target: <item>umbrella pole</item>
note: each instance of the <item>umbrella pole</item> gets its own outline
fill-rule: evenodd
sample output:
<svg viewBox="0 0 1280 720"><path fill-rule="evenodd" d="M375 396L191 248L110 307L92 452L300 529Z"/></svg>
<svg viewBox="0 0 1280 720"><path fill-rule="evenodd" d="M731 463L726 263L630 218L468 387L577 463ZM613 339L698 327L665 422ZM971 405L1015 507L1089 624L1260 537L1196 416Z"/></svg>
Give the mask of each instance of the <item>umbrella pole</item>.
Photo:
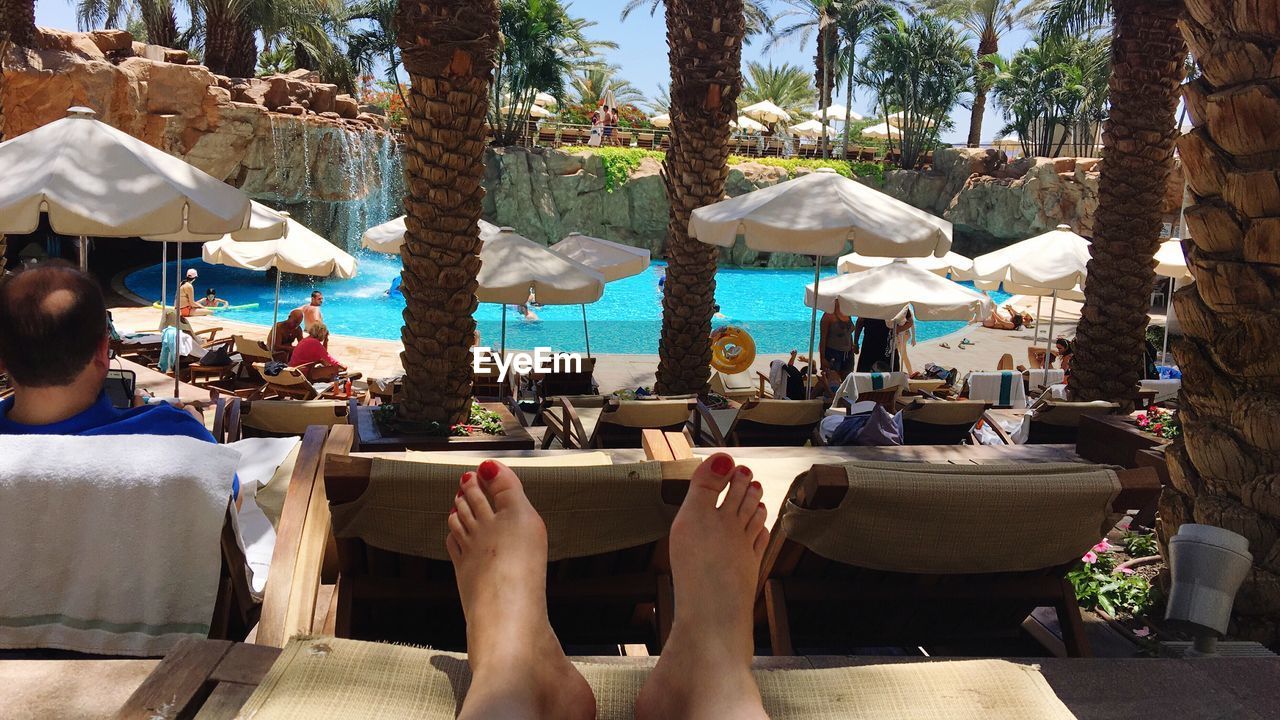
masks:
<svg viewBox="0 0 1280 720"><path fill-rule="evenodd" d="M274 344L276 328L278 321L278 314L280 293L281 281L281 273L277 267L276 272L273 312L273 321L268 336L268 348L274 357Z"/></svg>
<svg viewBox="0 0 1280 720"><path fill-rule="evenodd" d="M82 235L79 238L79 266L80 270L87 273L88 271L88 240L86 236Z"/></svg>
<svg viewBox="0 0 1280 720"><path fill-rule="evenodd" d="M174 342L174 399L178 398L180 394L179 390L181 357L181 317L177 299L175 301L175 308L174 323L175 331ZM182 263L181 250L181 244L177 245L177 263L175 277L175 286L178 290L178 297L180 295Z"/></svg>
<svg viewBox="0 0 1280 720"><path fill-rule="evenodd" d="M1057 291L1054 289L1052 297L1049 331L1046 341L1046 354L1043 365L1041 386L1047 386L1047 373L1051 361L1051 357L1054 339L1053 334L1056 317L1056 311Z"/></svg>
<svg viewBox="0 0 1280 720"><path fill-rule="evenodd" d="M165 265L167 265L167 242L162 242L162 253L161 276L162 285L160 302L161 308L161 319L158 326L163 330L165 306L167 301L167 275L165 271Z"/></svg>
<svg viewBox="0 0 1280 720"><path fill-rule="evenodd" d="M584 334L586 345L586 354L589 359L591 355L589 337L589 333L585 308L585 304L581 304Z"/></svg>
<svg viewBox="0 0 1280 720"><path fill-rule="evenodd" d="M1172 276L1169 280L1169 289L1166 312L1166 321L1164 329L1163 347L1160 358L1162 362L1167 362L1166 358L1168 350L1168 341L1170 330L1172 310L1172 304L1175 280Z"/></svg>
<svg viewBox="0 0 1280 720"><path fill-rule="evenodd" d="M507 306L505 303L501 305L502 314L501 323L501 361L505 363L506 357L506 345L505 341L506 335L506 324ZM501 400L504 382L499 381L499 399Z"/></svg>
<svg viewBox="0 0 1280 720"><path fill-rule="evenodd" d="M1041 314L1043 296L1037 296L1037 303L1036 324L1033 339L1033 343L1038 340L1039 330L1040 332Z"/></svg>
<svg viewBox="0 0 1280 720"><path fill-rule="evenodd" d="M811 312L811 321L808 358L810 374L810 378L806 385L806 399L811 399L814 374L816 371L814 355L814 349L816 330L816 317L819 298L820 266L821 256L815 256L814 287L814 300Z"/></svg>

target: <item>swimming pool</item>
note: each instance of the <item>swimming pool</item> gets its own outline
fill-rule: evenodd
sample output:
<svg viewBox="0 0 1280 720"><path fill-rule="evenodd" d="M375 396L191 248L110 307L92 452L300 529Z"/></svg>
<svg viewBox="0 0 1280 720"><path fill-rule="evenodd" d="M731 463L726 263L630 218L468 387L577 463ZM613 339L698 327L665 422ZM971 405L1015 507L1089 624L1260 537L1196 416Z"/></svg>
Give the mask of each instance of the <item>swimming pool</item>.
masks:
<svg viewBox="0 0 1280 720"><path fill-rule="evenodd" d="M812 270L745 269L722 267L717 274L716 297L725 318L716 318L714 325L733 324L743 326L752 334L760 353L784 353L796 348L805 353L808 340L810 309L803 304L804 286L812 281ZM359 273L353 281L319 280L293 275L284 276L281 292L282 314L306 302L313 288L325 292L324 317L331 331L342 335L400 340L404 300L385 295L401 266L397 257L364 252L358 253ZM661 293L658 281L665 271L665 263L654 262L644 273L608 284L601 300L587 307L592 353L657 354L661 321ZM273 286L262 273L205 264L199 261L184 261L184 267L198 268L197 297L210 287L234 305L258 304L254 307L227 311L219 314L227 319L269 325L272 319ZM540 318L536 323L523 320L513 308L507 308L507 347L528 349L542 345L565 351L585 351L581 306L546 306L533 309ZM129 273L124 285L135 294L154 301L160 298L160 265ZM502 306L482 303L475 313L484 344L499 345ZM963 322L920 322L916 333L921 342L964 329ZM994 291L992 298L1001 303L1010 296ZM174 268L171 262L166 271L172 285ZM835 275L832 268L823 277Z"/></svg>

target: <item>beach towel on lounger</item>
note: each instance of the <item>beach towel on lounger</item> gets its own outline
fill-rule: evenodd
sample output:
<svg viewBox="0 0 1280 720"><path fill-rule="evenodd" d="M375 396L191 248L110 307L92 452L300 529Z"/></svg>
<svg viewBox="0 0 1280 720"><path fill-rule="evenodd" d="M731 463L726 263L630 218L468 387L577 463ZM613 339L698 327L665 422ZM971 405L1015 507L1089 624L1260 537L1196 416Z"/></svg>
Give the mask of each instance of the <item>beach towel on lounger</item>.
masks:
<svg viewBox="0 0 1280 720"><path fill-rule="evenodd" d="M226 514L239 454L229 448L185 437L137 436L86 437L21 435L0 437L0 606L0 649L55 648L97 654L162 656L185 636L208 636L221 569L220 535Z"/></svg>

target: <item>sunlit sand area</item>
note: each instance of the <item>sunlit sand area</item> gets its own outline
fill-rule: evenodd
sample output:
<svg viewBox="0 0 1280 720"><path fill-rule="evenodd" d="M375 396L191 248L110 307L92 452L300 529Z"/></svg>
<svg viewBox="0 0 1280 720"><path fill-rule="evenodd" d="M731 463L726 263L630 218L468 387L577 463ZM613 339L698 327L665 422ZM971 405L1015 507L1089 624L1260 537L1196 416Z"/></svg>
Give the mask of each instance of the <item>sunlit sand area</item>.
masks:
<svg viewBox="0 0 1280 720"><path fill-rule="evenodd" d="M1275 2L1075 3L1064 0L665 0L568 4L560 0L207 0L186 4L0 1L0 718L684 718L1067 719L1273 717L1280 674L1276 420L1280 415L1276 287L1280 104L1263 58L1280 54Z"/></svg>

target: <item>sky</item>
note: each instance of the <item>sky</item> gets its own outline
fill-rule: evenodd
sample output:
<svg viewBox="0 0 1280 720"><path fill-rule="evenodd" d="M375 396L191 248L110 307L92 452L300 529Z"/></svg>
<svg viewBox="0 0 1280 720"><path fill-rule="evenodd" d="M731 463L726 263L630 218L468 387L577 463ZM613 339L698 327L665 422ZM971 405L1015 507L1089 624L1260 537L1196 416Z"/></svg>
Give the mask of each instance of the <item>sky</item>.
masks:
<svg viewBox="0 0 1280 720"><path fill-rule="evenodd" d="M618 17L627 0L577 0L571 4L571 13L598 23L587 31L593 39L610 40L618 44L618 49L609 53L607 61L619 67L621 76L650 97L656 95L661 85L669 85L665 21L661 9L652 18L645 9L635 10L624 23ZM814 41L811 36L807 45L801 46L797 40L782 41L767 50L765 39L757 39L743 49L743 61L771 62L776 65L790 63L811 70L815 52ZM36 0L36 24L65 29L75 29L74 9L70 0ZM942 141L950 143L963 143L967 135L970 110L958 105L951 113L955 128L943 134ZM986 143L996 136L1004 122L993 103L989 102L983 126L982 140ZM1006 34L1001 43L1001 54L1008 55L1028 42L1030 36L1026 30L1017 29ZM856 111L868 116L874 115L870 91L856 89L851 106ZM789 10L791 6L781 0L771 0L777 17ZM842 88L838 88L836 101L843 105ZM787 18L782 18L781 24L787 24Z"/></svg>

